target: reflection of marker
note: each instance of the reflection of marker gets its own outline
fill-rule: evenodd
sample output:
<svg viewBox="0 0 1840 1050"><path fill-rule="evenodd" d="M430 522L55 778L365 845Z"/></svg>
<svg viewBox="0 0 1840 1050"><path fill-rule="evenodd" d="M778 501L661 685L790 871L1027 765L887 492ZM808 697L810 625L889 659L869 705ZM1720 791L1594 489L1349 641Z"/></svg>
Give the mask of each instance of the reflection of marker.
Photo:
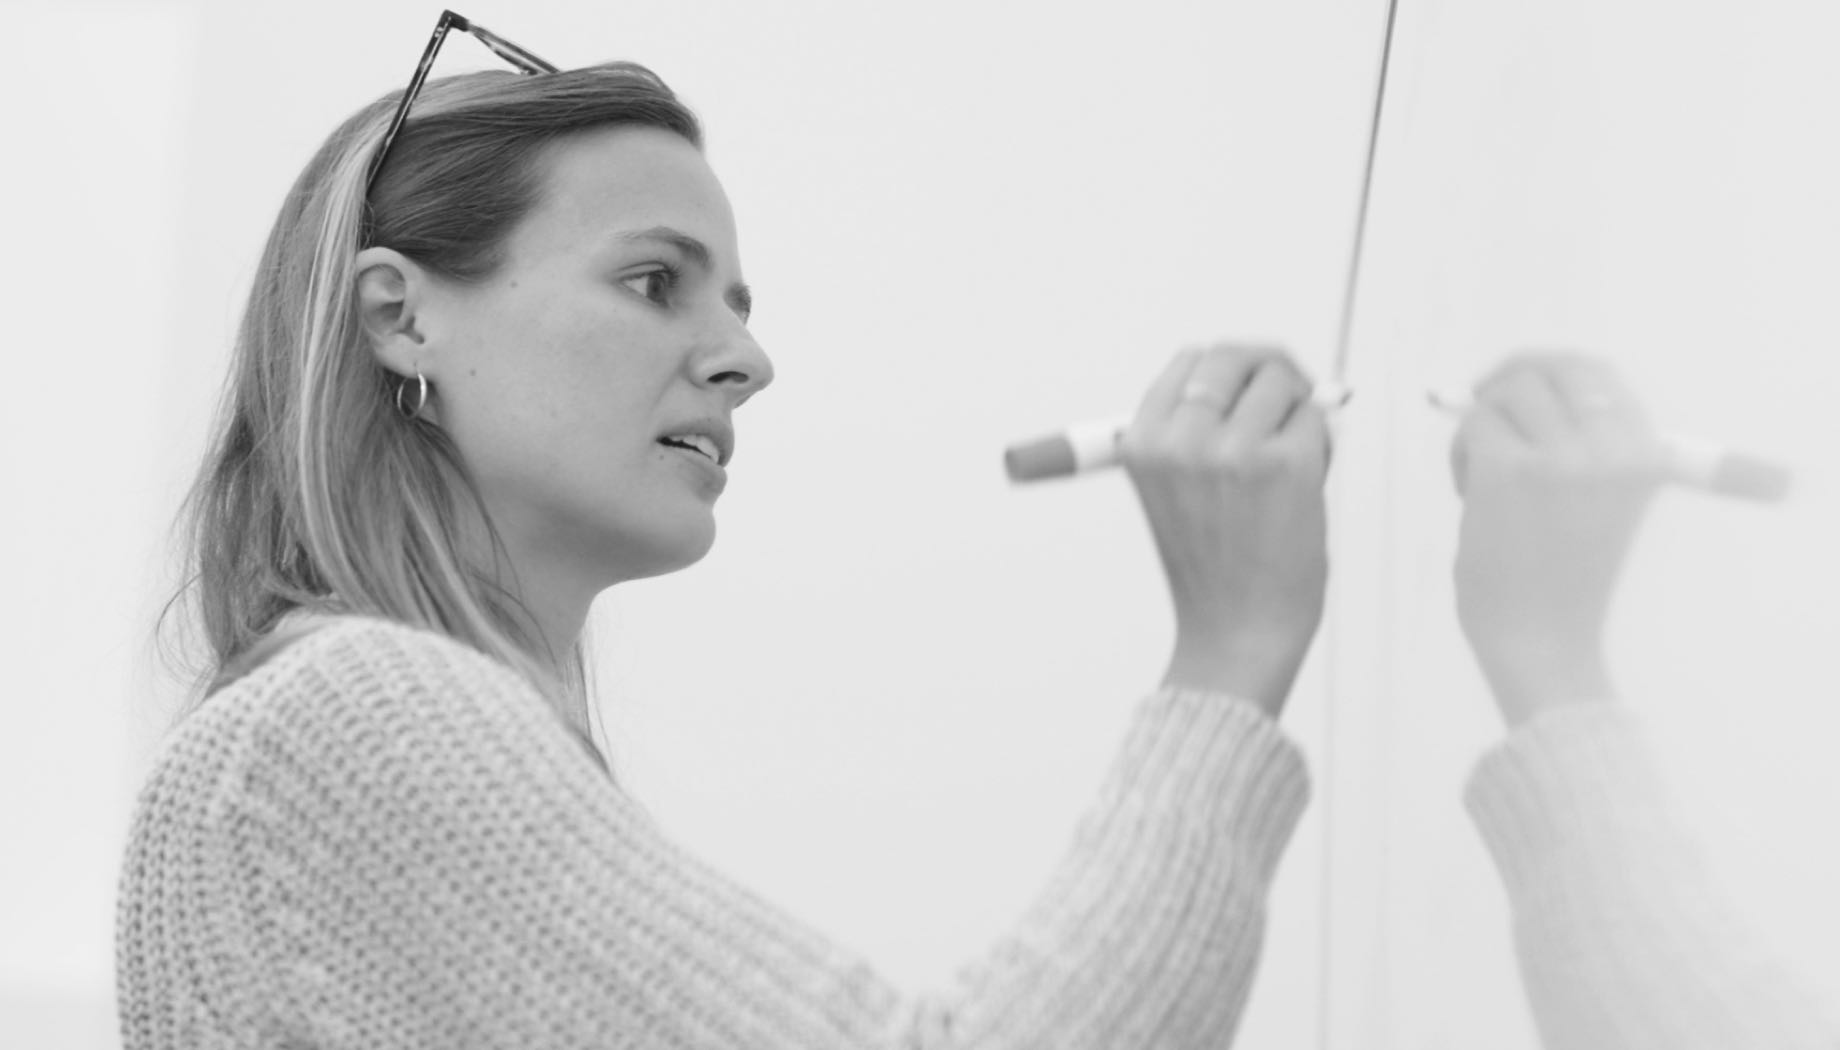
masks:
<svg viewBox="0 0 1840 1050"><path fill-rule="evenodd" d="M1134 417L1127 415L1072 425L1062 432L1018 443L1009 447L1004 454L1005 467L1011 482L1026 482L1076 475L1117 465L1120 461L1119 444ZM1352 390L1335 386L1326 386L1313 393L1312 402L1327 413L1344 406L1352 396Z"/></svg>
<svg viewBox="0 0 1840 1050"><path fill-rule="evenodd" d="M1787 467L1759 456L1743 453L1712 442L1663 433L1659 439L1667 457L1666 472L1668 479L1719 495L1759 502L1778 502L1785 498L1790 488L1792 475ZM1468 395L1433 389L1427 391L1427 399L1432 406L1445 413L1459 416L1469 411L1475 402Z"/></svg>

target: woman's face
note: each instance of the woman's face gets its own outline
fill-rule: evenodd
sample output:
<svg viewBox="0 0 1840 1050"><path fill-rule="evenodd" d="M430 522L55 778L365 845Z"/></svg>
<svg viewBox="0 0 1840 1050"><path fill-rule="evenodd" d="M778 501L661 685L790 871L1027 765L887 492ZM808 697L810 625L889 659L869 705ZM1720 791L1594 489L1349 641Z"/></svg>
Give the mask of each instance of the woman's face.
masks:
<svg viewBox="0 0 1840 1050"><path fill-rule="evenodd" d="M438 384L438 422L456 441L524 575L556 576L527 582L592 589L677 570L702 558L714 541L713 505L726 484L725 466L734 449L730 418L735 408L772 381L772 364L746 328L750 297L741 279L734 219L723 190L698 149L674 133L646 127L616 127L573 135L548 151L547 190L510 238L500 270L481 286L438 282L416 313L425 340L422 369Z"/></svg>

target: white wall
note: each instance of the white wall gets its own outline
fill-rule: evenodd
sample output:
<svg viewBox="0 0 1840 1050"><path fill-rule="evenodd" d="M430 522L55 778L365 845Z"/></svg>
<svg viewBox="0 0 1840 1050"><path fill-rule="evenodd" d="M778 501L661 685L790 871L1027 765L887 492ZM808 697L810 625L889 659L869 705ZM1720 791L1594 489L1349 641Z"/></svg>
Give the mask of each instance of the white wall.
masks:
<svg viewBox="0 0 1840 1050"><path fill-rule="evenodd" d="M134 781L132 752L139 725L127 716L131 700L145 696L146 655L141 647L151 609L160 519L169 512L168 457L180 421L163 411L162 379L181 354L171 336L184 287L175 260L182 241L178 197L196 29L186 4L6 4L0 7L11 43L0 69L6 143L0 178L6 210L6 251L0 254L0 297L6 319L4 382L0 382L0 488L7 510L0 525L8 598L0 622L6 680L0 687L0 1044L51 1048L112 1046L115 1028L112 1000L114 892Z"/></svg>
<svg viewBox="0 0 1840 1050"><path fill-rule="evenodd" d="M715 552L693 570L610 592L596 609L607 714L618 757L652 809L694 849L916 984L939 980L1014 917L1060 851L1136 699L1156 682L1171 625L1147 532L1122 476L1016 490L1001 477L1003 444L1074 419L1128 410L1169 351L1200 338L1277 338L1323 373L1330 362L1385 6L1375 0L1292 0L1231 5L486 4L461 11L561 65L631 57L653 66L698 110L740 222L743 257L777 384L745 409ZM1836 727L1821 641L1834 616L1832 417L1837 158L1826 55L1836 22L1820 3L1404 3L1353 356L1357 401L1342 421L1336 465L1335 616L1284 719L1310 756L1318 797L1286 859L1243 1046L1528 1046L1498 887L1456 800L1468 764L1499 735L1451 620L1447 579L1456 513L1442 458L1449 427L1417 401L1426 381L1463 381L1513 345L1559 343L1611 352L1669 422L1785 455L1801 472L1797 502L1774 512L1670 496L1632 568L1617 619L1618 662L1635 702L1658 713L1758 923L1813 966L1840 923L1817 889L1840 874L1840 852L1805 832L1840 801L1822 746ZM23 594L9 615L10 702L0 713L0 1035L49 1030L35 1045L107 1046L115 853L158 712L176 696L139 645L171 575L155 552L200 447L250 268L286 185L336 120L407 77L437 8L419 3L323 2L297 22L272 4L5 5L42 44L0 64L19 143L56 143L45 158L4 172L28 250L7 255L16 383L0 384L0 483L25 509L3 525ZM469 38L452 37L436 73L493 64Z"/></svg>

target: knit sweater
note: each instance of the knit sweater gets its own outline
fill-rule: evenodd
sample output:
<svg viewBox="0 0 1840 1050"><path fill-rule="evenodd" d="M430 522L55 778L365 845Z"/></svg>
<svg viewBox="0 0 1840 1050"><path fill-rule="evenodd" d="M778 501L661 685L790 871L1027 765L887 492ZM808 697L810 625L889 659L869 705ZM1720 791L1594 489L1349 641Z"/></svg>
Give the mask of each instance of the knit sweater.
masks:
<svg viewBox="0 0 1840 1050"><path fill-rule="evenodd" d="M1222 1048L1229 1045L1252 984L1272 874L1308 799L1301 755L1260 709L1223 695L1164 688L1141 700L1117 755L1063 858L1020 921L942 990L914 996L892 986L866 962L679 847L596 764L546 703L508 668L456 641L378 619L336 617L211 699L166 740L137 803L120 886L117 992L125 1049L417 1047L900 1048ZM1477 764L1466 799L1507 885L1528 994L1548 1050L1796 1050L1840 1046L1835 1027L1736 921L1672 811L1635 719L1619 707L1568 708L1535 718Z"/></svg>
<svg viewBox="0 0 1840 1050"><path fill-rule="evenodd" d="M1180 1048L1228 1046L1252 983L1272 872L1308 800L1301 756L1257 707L1219 695L1165 688L1142 699L1102 787L1062 860L1017 925L936 994L904 995L863 960L679 847L587 755L539 695L505 666L447 637L375 619L339 616L210 699L166 740L137 803L121 883L118 919L118 1000L126 1050L178 1048L878 1048Z"/></svg>
<svg viewBox="0 0 1840 1050"><path fill-rule="evenodd" d="M1529 720L1478 762L1465 792L1467 806L1497 865L1510 901L1520 973L1545 1050L1835 1050L1840 1047L1840 1022L1801 976L1789 970L1735 907L1736 897L1721 883L1649 746L1642 717L1619 703L1557 707Z"/></svg>

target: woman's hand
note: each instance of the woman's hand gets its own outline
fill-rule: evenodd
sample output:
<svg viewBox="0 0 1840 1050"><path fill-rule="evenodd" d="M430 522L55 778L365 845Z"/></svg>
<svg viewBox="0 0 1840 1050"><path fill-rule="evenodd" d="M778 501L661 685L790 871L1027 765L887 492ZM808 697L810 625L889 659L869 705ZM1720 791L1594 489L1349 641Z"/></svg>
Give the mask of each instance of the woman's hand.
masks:
<svg viewBox="0 0 1840 1050"><path fill-rule="evenodd" d="M1329 438L1322 412L1310 402L1311 384L1282 351L1218 346L1177 355L1147 392L1122 444L1122 460L1147 515L1171 591L1177 622L1177 640L1165 683L1228 693L1256 703L1277 717L1321 619L1327 570L1323 484L1329 457Z"/></svg>
<svg viewBox="0 0 1840 1050"><path fill-rule="evenodd" d="M1451 453L1453 476L1464 503L1455 573L1458 620L1510 726L1555 705L1606 700L1613 696L1601 643L1607 609L1621 565L1664 474L1664 455L1639 403L1607 363L1574 354L1521 354L1511 358L1476 386L1476 403L1457 431Z"/></svg>

